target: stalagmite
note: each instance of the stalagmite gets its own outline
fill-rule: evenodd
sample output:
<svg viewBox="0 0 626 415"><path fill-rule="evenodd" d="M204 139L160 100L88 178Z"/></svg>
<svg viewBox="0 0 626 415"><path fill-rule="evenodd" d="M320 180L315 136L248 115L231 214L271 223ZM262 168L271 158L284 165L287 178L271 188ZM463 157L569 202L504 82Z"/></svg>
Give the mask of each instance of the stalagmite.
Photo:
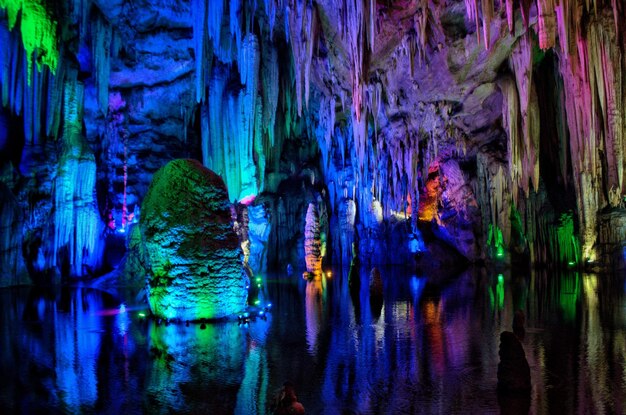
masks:
<svg viewBox="0 0 626 415"><path fill-rule="evenodd" d="M308 280L318 279L321 277L322 265L321 245L319 219L317 210L314 204L310 203L308 206L305 223L304 238L304 246L307 274Z"/></svg>

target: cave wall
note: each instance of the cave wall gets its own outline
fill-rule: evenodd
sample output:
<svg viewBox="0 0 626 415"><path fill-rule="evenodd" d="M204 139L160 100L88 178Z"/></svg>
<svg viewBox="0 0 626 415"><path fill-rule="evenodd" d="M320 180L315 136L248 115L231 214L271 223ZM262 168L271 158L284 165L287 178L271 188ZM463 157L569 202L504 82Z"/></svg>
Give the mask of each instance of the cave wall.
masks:
<svg viewBox="0 0 626 415"><path fill-rule="evenodd" d="M195 158L225 179L231 201L262 206L271 229L255 252L268 252L259 262L275 268L304 267L304 232L307 207L312 203L324 214L325 262L349 264L353 251L372 263L410 263L416 255L440 243L471 261L519 259L537 263L604 264L618 260L626 238L620 221L624 214L625 52L624 4L606 1L521 2L405 0L401 1L287 1L239 2L190 0L74 1L60 2L31 1L0 3L1 83L0 137L2 194L0 255L11 276L2 279L2 286L22 281L52 282L64 278L97 276L118 266L128 228L142 215L139 208L155 172L173 158Z"/></svg>

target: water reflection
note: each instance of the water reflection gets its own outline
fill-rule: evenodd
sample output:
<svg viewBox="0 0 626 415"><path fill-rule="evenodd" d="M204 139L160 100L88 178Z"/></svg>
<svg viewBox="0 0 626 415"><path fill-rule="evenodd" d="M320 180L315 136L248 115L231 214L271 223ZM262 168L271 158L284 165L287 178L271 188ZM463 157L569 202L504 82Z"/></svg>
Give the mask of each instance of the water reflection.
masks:
<svg viewBox="0 0 626 415"><path fill-rule="evenodd" d="M348 269L336 269L326 284L289 281L283 276L268 279L267 296L274 303L272 313L241 326L235 322L201 325L158 325L139 316L137 305L97 290L82 289L24 289L0 290L0 413L22 412L109 413L266 413L271 394L286 381L291 381L307 413L494 413L515 409L524 413L626 413L626 294L624 277L571 273L532 272L528 274L490 272L483 269L469 271L445 282L422 275L405 275L396 269L381 269L384 290L383 301L373 304L367 281L370 269L359 270L360 286L350 291ZM527 316L523 345L530 365L533 386L530 403L499 401L496 393L499 333L512 328L514 315L519 309Z"/></svg>

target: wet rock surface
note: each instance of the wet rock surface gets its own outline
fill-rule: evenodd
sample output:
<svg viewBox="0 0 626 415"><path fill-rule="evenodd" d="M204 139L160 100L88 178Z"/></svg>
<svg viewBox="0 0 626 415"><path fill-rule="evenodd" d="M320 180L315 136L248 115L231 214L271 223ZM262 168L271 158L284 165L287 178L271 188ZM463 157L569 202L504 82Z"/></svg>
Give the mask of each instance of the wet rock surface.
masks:
<svg viewBox="0 0 626 415"><path fill-rule="evenodd" d="M246 282L242 266L242 253L237 236L232 227L230 206L223 180L194 160L174 160L157 172L142 205L142 215L139 225L141 236L141 250L145 250L148 300L152 311L156 316L171 319L193 320L225 317L243 309L247 295Z"/></svg>

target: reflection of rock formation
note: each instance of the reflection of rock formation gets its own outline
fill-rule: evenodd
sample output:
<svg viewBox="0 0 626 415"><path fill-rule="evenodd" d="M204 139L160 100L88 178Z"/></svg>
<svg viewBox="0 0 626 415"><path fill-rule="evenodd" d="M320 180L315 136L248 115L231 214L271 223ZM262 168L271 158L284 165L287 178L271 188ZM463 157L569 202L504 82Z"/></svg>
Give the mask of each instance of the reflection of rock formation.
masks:
<svg viewBox="0 0 626 415"><path fill-rule="evenodd" d="M306 314L306 336L309 354L316 355L318 346L318 337L322 326L323 318L323 303L322 299L323 293L322 284L320 280L316 280L306 284L306 306L305 310Z"/></svg>
<svg viewBox="0 0 626 415"><path fill-rule="evenodd" d="M185 412L190 413L206 412L211 413L231 413L236 405L238 390L244 376L246 352L244 332L234 322L225 324L208 324L204 330L198 324L187 327L180 325L162 325L150 324L149 331L150 351L153 357L145 386L146 397L144 410L149 413ZM205 401L196 397L219 391L220 399Z"/></svg>
<svg viewBox="0 0 626 415"><path fill-rule="evenodd" d="M584 349L584 360L581 361L580 378L586 380L578 382L577 393L581 400L580 409L584 408L584 412L591 413L605 413L605 402L615 401L614 397L619 395L618 391L613 391L607 386L611 384L610 367L607 363L607 359L612 356L606 352L612 348L605 341L605 336L602 329L602 323L600 317L598 288L598 277L594 275L583 275L582 280L585 306L585 312L583 316L583 326L581 332L581 344ZM624 346L624 336L621 336L622 349ZM616 339L615 343L619 344L620 340ZM615 358L619 360L619 354ZM625 362L622 356L621 362ZM616 413L620 412L616 407ZM621 392L626 392L623 388ZM622 407L622 411L626 408Z"/></svg>
<svg viewBox="0 0 626 415"><path fill-rule="evenodd" d="M20 253L22 242L22 235L19 229L21 225L20 210L17 201L9 188L0 181L0 268L2 272L0 279L0 287L5 286L24 284L29 282L27 278L20 278L20 274L24 273L24 265Z"/></svg>
<svg viewBox="0 0 626 415"><path fill-rule="evenodd" d="M501 333L500 340L500 348L499 352L500 358L500 362L498 366L498 391L501 393L512 393L529 394L531 389L530 369L522 345L513 332L506 331Z"/></svg>
<svg viewBox="0 0 626 415"><path fill-rule="evenodd" d="M442 302L437 303L433 300L429 299L422 304L422 316L425 326L425 332L429 347L429 352L431 355L432 368L437 376L442 376L446 367L446 345L444 336L443 323L441 319L442 309Z"/></svg>
<svg viewBox="0 0 626 415"><path fill-rule="evenodd" d="M242 267L241 254L238 238L232 227L230 207L224 183L220 177L193 160L174 160L156 173L151 186L142 204L140 224L142 237L147 257L148 295L151 310L157 316L170 319L195 320L203 318L217 318L236 313L244 307L247 294Z"/></svg>
<svg viewBox="0 0 626 415"><path fill-rule="evenodd" d="M9 300L8 293L0 293L3 306L0 310L0 338L4 339L0 351L0 369L5 376L0 382L0 406L4 413L53 413L49 406L55 406L69 413L94 412L99 399L105 393L99 389L103 382L99 377L99 361L106 353L105 319L99 311L104 308L104 297L101 292L84 289L55 291L48 288L44 291L34 288L22 291L13 291ZM124 398L116 397L119 402Z"/></svg>
<svg viewBox="0 0 626 415"><path fill-rule="evenodd" d="M383 283L382 279L381 274L378 268L374 267L370 272L369 283L369 295L370 305L372 312L373 317L376 319L380 317L382 307L383 303Z"/></svg>
<svg viewBox="0 0 626 415"><path fill-rule="evenodd" d="M338 228L338 232L333 232L335 253L336 257L341 259L341 265L348 265L352 258L352 248L355 236L355 229L356 207L354 200L346 198L342 198L339 204L337 216Z"/></svg>
<svg viewBox="0 0 626 415"><path fill-rule="evenodd" d="M259 319L249 326L250 337L248 343L243 379L237 395L237 401L234 414L260 414L265 412L266 406L265 402L268 392L269 375L268 362L268 358L265 343L269 329L271 325L271 315L267 320Z"/></svg>

